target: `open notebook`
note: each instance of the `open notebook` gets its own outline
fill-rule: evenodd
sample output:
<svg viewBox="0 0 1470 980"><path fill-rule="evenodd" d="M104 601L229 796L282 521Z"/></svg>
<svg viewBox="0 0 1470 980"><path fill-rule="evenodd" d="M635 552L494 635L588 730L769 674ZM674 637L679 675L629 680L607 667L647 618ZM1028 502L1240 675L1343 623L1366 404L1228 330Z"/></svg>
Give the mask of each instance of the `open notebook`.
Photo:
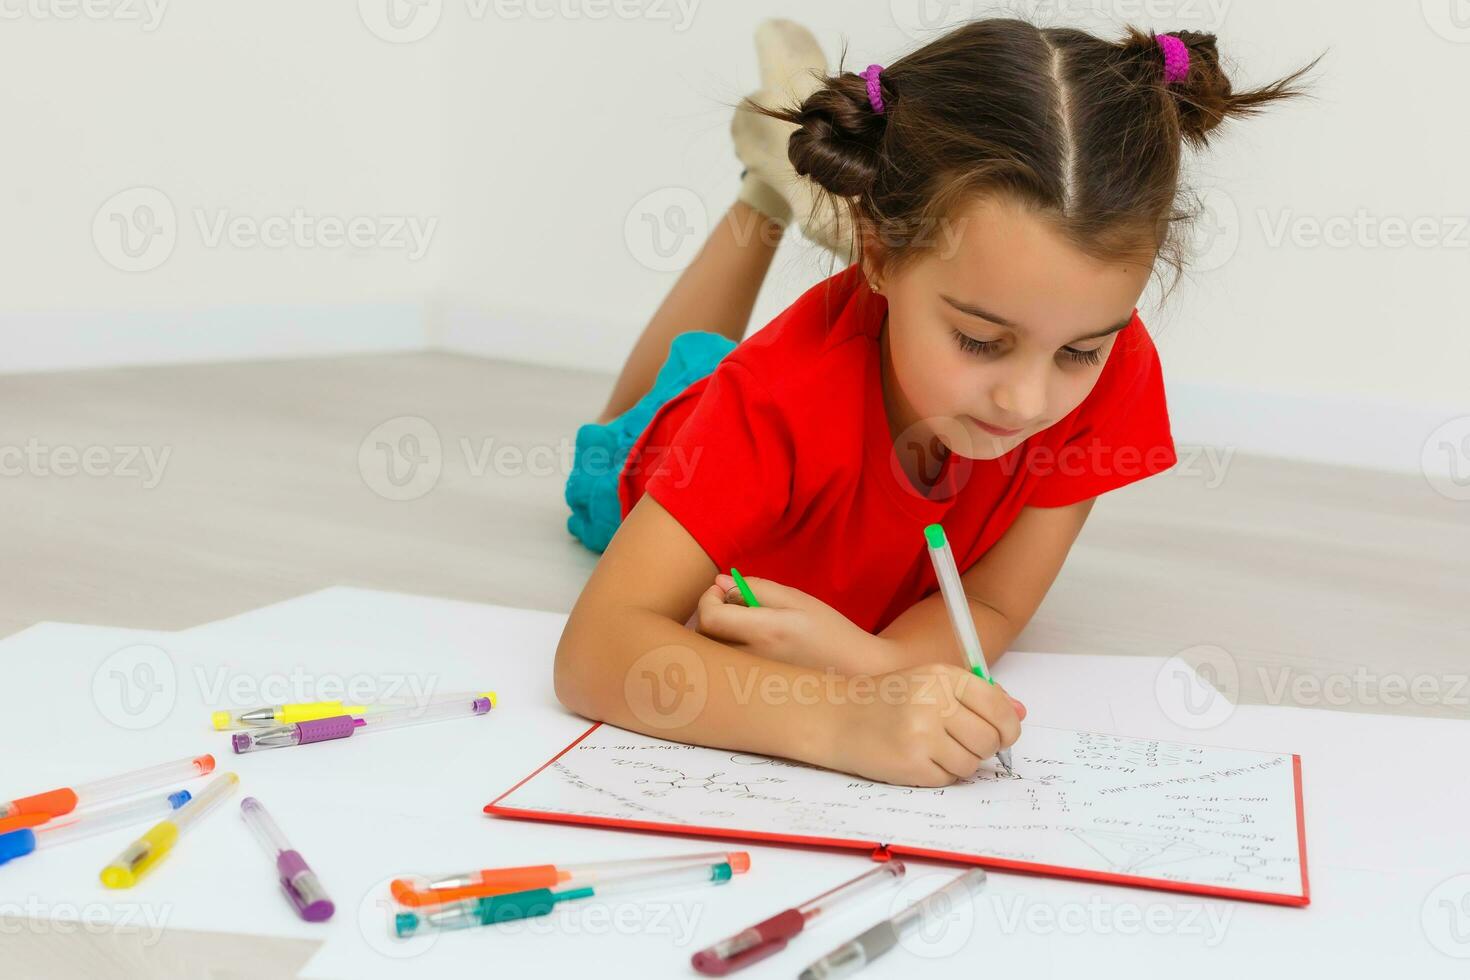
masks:
<svg viewBox="0 0 1470 980"><path fill-rule="evenodd" d="M986 765L972 779L933 789L885 785L783 759L669 742L598 723L545 764L484 808L498 816L851 848L964 862L992 867L1296 906L1309 904L1299 756L1029 726L1013 749L1014 777Z"/></svg>

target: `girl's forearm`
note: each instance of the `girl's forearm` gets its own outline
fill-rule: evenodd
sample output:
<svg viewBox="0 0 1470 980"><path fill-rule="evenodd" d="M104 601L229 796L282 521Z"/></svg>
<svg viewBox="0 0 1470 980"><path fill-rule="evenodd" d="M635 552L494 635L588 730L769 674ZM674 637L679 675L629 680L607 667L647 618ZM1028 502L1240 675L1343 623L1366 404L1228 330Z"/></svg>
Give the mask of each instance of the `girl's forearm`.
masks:
<svg viewBox="0 0 1470 980"><path fill-rule="evenodd" d="M876 637L873 672L880 672L935 663L950 663L968 668L968 662L956 637L942 595L935 593L917 603L898 617ZM1020 631L1020 627L994 608L969 596L968 602L988 665L993 665L1004 654Z"/></svg>
<svg viewBox="0 0 1470 980"><path fill-rule="evenodd" d="M661 738L721 748L783 756L818 765L829 758L843 696L844 676L836 671L817 671L763 658L728 647L648 609L625 608L595 616L588 610L570 620L558 647L554 674L557 697L570 709L586 717Z"/></svg>

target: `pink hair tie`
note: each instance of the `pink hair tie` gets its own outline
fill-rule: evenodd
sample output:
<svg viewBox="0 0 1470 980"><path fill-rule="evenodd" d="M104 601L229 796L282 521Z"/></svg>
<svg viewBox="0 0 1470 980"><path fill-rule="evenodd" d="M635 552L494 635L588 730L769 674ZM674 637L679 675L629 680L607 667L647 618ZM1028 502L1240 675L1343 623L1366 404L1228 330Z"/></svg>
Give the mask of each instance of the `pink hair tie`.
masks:
<svg viewBox="0 0 1470 980"><path fill-rule="evenodd" d="M1189 52L1185 43L1174 35L1156 35L1156 41L1163 52L1165 61L1164 74L1165 84L1171 84L1181 82L1187 78L1190 62Z"/></svg>
<svg viewBox="0 0 1470 980"><path fill-rule="evenodd" d="M860 74L866 81L866 88L869 102L876 114L885 114L885 107L882 97L879 79L884 66L873 64Z"/></svg>

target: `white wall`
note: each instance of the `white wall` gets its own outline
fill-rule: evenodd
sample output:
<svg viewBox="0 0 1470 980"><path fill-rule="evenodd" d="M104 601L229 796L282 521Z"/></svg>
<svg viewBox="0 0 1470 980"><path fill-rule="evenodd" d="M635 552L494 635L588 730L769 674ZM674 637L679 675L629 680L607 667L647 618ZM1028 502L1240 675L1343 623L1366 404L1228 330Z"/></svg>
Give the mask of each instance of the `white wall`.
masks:
<svg viewBox="0 0 1470 980"><path fill-rule="evenodd" d="M850 68L890 61L928 36L916 19L919 0L790 3L677 0L391 0L404 20L387 22L388 0L320 4L259 0L249 5L175 0L154 28L114 18L62 20L33 13L68 0L0 0L1 115L10 143L0 160L9 229L0 239L6 291L0 303L0 355L6 370L436 346L514 359L614 370L701 235L732 201L740 167L729 146L727 106L756 85L751 29L762 16L797 16L815 28L833 58L845 36ZM1454 120L1470 73L1470 29L1455 28L1453 0L1397 5L1211 0L1052 0L1011 5L1050 21L1103 29L1121 23L1216 32L1242 83L1270 80L1331 47L1315 79L1315 98L1231 126L1191 171L1224 234L1200 240L1200 264L1162 308L1149 296L1142 307L1164 357L1178 438L1303 457L1415 470L1433 427L1470 413L1464 377L1470 350L1462 283L1470 251L1470 200L1463 175L1470 137ZM115 193L140 186L163 190L177 215L177 242L167 259L148 271L121 272L115 224L93 236L93 217ZM375 244L360 248L210 242L206 229L225 210L251 227L299 208L312 220L367 217ZM790 236L755 314L762 324L827 271L827 257ZM646 221L688 214L692 231L669 263L655 251ZM398 217L417 221L423 247L382 242ZM925 5L952 20L995 9L964 0ZM1428 243L1386 247L1381 239L1418 219ZM1342 246L1311 240L1318 227L1350 233ZM109 206L132 215L137 199Z"/></svg>

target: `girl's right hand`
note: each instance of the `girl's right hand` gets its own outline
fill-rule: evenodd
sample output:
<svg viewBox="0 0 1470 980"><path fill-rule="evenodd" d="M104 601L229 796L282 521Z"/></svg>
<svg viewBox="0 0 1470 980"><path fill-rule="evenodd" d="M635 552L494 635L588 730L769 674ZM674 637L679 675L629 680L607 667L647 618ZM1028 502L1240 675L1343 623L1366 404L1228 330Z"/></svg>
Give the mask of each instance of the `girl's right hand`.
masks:
<svg viewBox="0 0 1470 980"><path fill-rule="evenodd" d="M973 775L987 758L1016 742L1025 708L1002 689L952 664L934 664L865 678L851 676L841 702L834 705L832 736L824 765L877 781L906 785L938 787Z"/></svg>

